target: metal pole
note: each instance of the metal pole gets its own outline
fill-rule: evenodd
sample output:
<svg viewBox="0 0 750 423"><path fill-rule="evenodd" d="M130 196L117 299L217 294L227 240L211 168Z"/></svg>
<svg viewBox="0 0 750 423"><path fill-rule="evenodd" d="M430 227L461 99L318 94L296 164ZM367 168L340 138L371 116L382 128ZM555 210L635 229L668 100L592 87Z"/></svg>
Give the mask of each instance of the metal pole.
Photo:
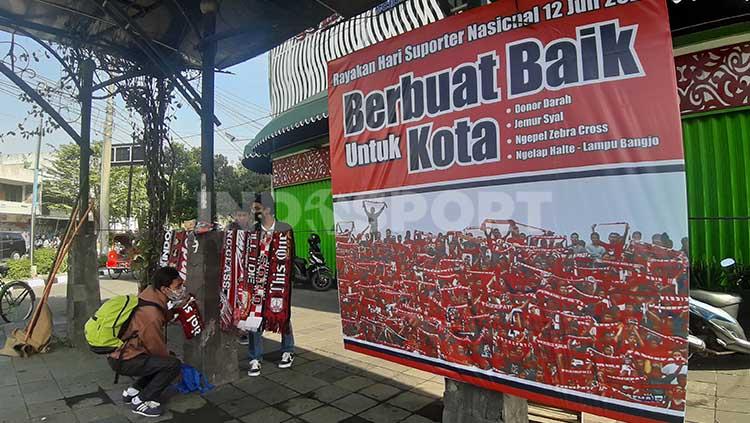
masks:
<svg viewBox="0 0 750 423"><path fill-rule="evenodd" d="M112 138L113 126L114 102L114 97L110 97L107 102L104 129L102 149L102 156L100 176L100 193L99 216L99 254L107 254L109 241L110 205L110 185L111 163Z"/></svg>
<svg viewBox="0 0 750 423"><path fill-rule="evenodd" d="M30 262L33 269L34 264L34 259L36 216L38 204L39 188L39 176L40 168L39 170L40 152L43 135L43 115L40 115L39 131L38 136L36 149L35 153L34 168L33 191L32 196L31 224L30 237Z"/></svg>
<svg viewBox="0 0 750 423"><path fill-rule="evenodd" d="M214 221L215 211L214 176L214 96L216 41L209 41L202 46L202 74L201 135L201 189L198 210L199 221L211 223ZM208 39L215 34L216 23L216 8L208 8L204 11L203 20L203 38ZM215 2L205 2L215 6Z"/></svg>
<svg viewBox="0 0 750 423"><path fill-rule="evenodd" d="M80 66L81 78L80 100L81 102L81 134L80 132L81 146L79 175L80 189L80 217L83 218L90 198L90 161L91 153L90 144L91 122L93 73L95 68L95 64L92 60L88 59L82 62Z"/></svg>
<svg viewBox="0 0 750 423"><path fill-rule="evenodd" d="M134 150L135 143L133 142L131 149L131 158L129 166L128 185L127 197L126 210L126 220L127 230L130 231L131 227L132 201L132 191L133 169L133 164L132 153Z"/></svg>

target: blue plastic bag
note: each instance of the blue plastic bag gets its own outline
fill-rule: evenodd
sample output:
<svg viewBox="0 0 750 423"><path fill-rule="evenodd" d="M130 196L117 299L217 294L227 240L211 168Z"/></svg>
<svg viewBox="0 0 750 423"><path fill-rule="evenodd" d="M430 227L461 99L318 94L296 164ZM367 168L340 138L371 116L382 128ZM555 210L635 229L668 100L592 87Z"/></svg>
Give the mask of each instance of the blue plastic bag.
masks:
<svg viewBox="0 0 750 423"><path fill-rule="evenodd" d="M213 389L213 385L209 384L205 377L196 369L186 364L181 364L181 382L175 385L175 387L180 393L185 394L196 392L203 394Z"/></svg>

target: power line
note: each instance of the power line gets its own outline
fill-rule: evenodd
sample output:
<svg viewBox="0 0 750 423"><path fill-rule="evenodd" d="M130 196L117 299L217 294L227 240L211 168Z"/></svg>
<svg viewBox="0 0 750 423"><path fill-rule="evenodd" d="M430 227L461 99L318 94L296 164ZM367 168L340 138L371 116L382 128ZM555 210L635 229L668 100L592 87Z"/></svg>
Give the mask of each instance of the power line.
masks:
<svg viewBox="0 0 750 423"><path fill-rule="evenodd" d="M223 109L227 110L228 112L237 116L240 118L239 121L242 122L249 120L259 119L258 118L262 119L266 115L259 115L261 116L256 115L252 116L245 114L238 110L230 104L225 103L226 99L218 98L216 102L216 105ZM262 129L262 126L258 124L255 125Z"/></svg>
<svg viewBox="0 0 750 423"><path fill-rule="evenodd" d="M217 91L220 93L219 97L224 97L228 101L239 105L248 108L255 109L260 112L265 114L270 112L269 109L258 104L242 98L226 90L217 87Z"/></svg>
<svg viewBox="0 0 750 423"><path fill-rule="evenodd" d="M254 120L248 121L235 125L227 127L223 127L222 130L226 130L235 128L248 125L259 121L259 120L267 118L271 116L271 114L267 115L269 116L264 116ZM196 133L198 134L193 134L186 136L183 137L187 139L190 138L200 137L202 133Z"/></svg>

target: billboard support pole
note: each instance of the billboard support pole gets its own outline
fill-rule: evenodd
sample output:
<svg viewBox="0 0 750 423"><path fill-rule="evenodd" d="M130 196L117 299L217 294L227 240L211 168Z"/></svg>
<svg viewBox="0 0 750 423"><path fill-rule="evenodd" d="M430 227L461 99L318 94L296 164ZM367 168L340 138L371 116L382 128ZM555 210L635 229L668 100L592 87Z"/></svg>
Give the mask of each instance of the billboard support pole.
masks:
<svg viewBox="0 0 750 423"><path fill-rule="evenodd" d="M528 404L526 399L485 389L469 384L456 381L446 377L445 384L443 421L459 423L528 423Z"/></svg>

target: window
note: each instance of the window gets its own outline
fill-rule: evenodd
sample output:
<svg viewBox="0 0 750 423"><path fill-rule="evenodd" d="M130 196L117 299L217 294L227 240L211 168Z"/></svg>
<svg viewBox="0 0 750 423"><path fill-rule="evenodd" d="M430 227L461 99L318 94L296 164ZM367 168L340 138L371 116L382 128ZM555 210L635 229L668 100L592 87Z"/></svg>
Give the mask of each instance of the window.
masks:
<svg viewBox="0 0 750 423"><path fill-rule="evenodd" d="M130 153L130 149L127 145L123 147L119 147L113 148L114 152L113 157L113 162L122 163L129 163L131 159Z"/></svg>
<svg viewBox="0 0 750 423"><path fill-rule="evenodd" d="M144 147L143 145L134 145L133 150L132 159L134 163L140 163L144 162L145 158L145 154Z"/></svg>
<svg viewBox="0 0 750 423"><path fill-rule="evenodd" d="M22 186L13 185L5 184L0 184L0 197L6 201L15 202L23 202L23 193Z"/></svg>

